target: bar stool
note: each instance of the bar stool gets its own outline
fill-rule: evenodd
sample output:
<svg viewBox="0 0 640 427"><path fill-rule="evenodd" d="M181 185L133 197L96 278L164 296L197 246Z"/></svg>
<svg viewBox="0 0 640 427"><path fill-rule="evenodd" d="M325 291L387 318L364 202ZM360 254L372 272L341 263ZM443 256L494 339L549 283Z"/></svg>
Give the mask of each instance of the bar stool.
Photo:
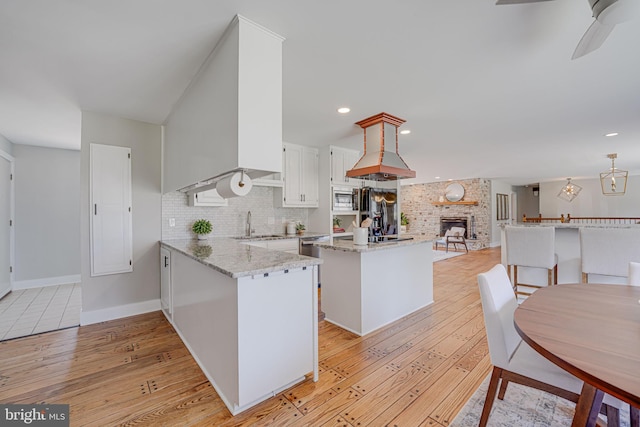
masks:
<svg viewBox="0 0 640 427"><path fill-rule="evenodd" d="M629 268L628 283L629 285L640 286L640 262L629 262Z"/></svg>
<svg viewBox="0 0 640 427"><path fill-rule="evenodd" d="M634 228L610 228L584 227L580 230L581 267L583 283L589 283L589 275L594 274L611 277L599 278L596 281L619 284L627 284L629 277L629 263L633 261L640 261L640 229Z"/></svg>
<svg viewBox="0 0 640 427"><path fill-rule="evenodd" d="M507 257L507 268L510 274L513 288L516 295L530 296L532 292L521 290L517 287L522 286L530 288L540 288L545 286L537 284L530 284L520 283L518 277L518 267L543 268L547 270L547 286L557 284L557 264L558 258L555 252L555 228L551 226L505 226L505 232Z"/></svg>

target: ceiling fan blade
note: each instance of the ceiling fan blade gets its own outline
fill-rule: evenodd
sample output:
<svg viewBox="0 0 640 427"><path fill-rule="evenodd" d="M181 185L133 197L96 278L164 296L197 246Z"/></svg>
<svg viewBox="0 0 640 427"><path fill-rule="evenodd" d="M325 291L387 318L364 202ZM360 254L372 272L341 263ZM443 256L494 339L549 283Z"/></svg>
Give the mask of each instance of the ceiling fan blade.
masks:
<svg viewBox="0 0 640 427"><path fill-rule="evenodd" d="M604 42L612 31L615 25L605 25L595 19L594 21L584 34L577 46L573 54L572 59L575 59L585 55L599 48Z"/></svg>
<svg viewBox="0 0 640 427"><path fill-rule="evenodd" d="M496 5L516 4L533 3L545 1L551 1L549 0L496 0Z"/></svg>

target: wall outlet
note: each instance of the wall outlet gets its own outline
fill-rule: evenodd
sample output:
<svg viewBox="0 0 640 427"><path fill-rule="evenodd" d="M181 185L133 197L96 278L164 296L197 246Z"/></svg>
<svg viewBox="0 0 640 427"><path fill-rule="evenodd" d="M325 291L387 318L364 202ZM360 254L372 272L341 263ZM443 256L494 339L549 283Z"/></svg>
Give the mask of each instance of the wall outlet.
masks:
<svg viewBox="0 0 640 427"><path fill-rule="evenodd" d="M169 221L169 227L175 227L175 218L170 218Z"/></svg>

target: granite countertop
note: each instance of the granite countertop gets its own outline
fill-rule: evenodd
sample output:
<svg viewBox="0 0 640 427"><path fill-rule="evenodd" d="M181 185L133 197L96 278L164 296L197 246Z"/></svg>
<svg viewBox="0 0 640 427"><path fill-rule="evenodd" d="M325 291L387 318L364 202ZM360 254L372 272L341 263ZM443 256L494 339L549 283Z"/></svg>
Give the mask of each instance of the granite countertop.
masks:
<svg viewBox="0 0 640 427"><path fill-rule="evenodd" d="M287 234L283 233L263 234L253 234L249 237L250 236L245 236L229 237L230 239L242 241L255 240L277 240L281 239L302 238L310 238L327 236L331 235L328 233L312 232L306 231L302 234Z"/></svg>
<svg viewBox="0 0 640 427"><path fill-rule="evenodd" d="M281 251L253 246L245 244L249 239L236 239L228 237L212 237L206 240L185 239L160 241L161 246L181 253L217 271L233 278L237 278L268 273L272 272L318 265L322 263L321 259L298 255ZM280 237L273 235L266 237L258 237L251 240L292 238L301 236L284 235Z"/></svg>
<svg viewBox="0 0 640 427"><path fill-rule="evenodd" d="M323 249L328 249L349 252L368 252L382 250L387 250L395 248L421 244L432 243L434 239L424 238L426 237L411 236L411 240L402 240L394 242L370 243L366 245L355 245L352 240L342 239L332 239L327 242L314 243L314 245ZM404 235L400 238L407 238Z"/></svg>
<svg viewBox="0 0 640 427"><path fill-rule="evenodd" d="M544 222L540 223L531 222L527 223L507 224L499 225L503 228L508 225L516 226L529 227L543 226L544 227L567 228L571 229L588 228L636 228L640 227L640 224L618 224L596 223L584 223L576 222L562 223Z"/></svg>

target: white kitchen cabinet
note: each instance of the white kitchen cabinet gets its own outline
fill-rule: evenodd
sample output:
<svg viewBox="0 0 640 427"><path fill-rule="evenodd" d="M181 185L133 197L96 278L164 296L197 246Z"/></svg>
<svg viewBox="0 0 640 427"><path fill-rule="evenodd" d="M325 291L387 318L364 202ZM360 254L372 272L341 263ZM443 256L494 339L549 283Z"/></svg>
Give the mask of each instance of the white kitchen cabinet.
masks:
<svg viewBox="0 0 640 427"><path fill-rule="evenodd" d="M191 194L188 195L188 206L228 206L228 200L221 197L218 193L216 189L211 189L203 192Z"/></svg>
<svg viewBox="0 0 640 427"><path fill-rule="evenodd" d="M171 252L165 248L160 248L161 282L161 308L167 317L171 318L172 312L172 299L171 276Z"/></svg>
<svg viewBox="0 0 640 427"><path fill-rule="evenodd" d="M90 144L90 201L91 205L90 222L91 276L96 276L129 272L133 271L132 260L132 211L131 172L131 149L126 147Z"/></svg>
<svg viewBox="0 0 640 427"><path fill-rule="evenodd" d="M358 151L334 146L331 149L331 181L332 185L345 185L357 187L361 185L361 180L347 177L346 172L352 168L360 158L360 155Z"/></svg>
<svg viewBox="0 0 640 427"><path fill-rule="evenodd" d="M285 207L318 207L318 150L315 148L302 146L288 143L283 143L283 176L284 186L282 190L274 192L278 206Z"/></svg>

